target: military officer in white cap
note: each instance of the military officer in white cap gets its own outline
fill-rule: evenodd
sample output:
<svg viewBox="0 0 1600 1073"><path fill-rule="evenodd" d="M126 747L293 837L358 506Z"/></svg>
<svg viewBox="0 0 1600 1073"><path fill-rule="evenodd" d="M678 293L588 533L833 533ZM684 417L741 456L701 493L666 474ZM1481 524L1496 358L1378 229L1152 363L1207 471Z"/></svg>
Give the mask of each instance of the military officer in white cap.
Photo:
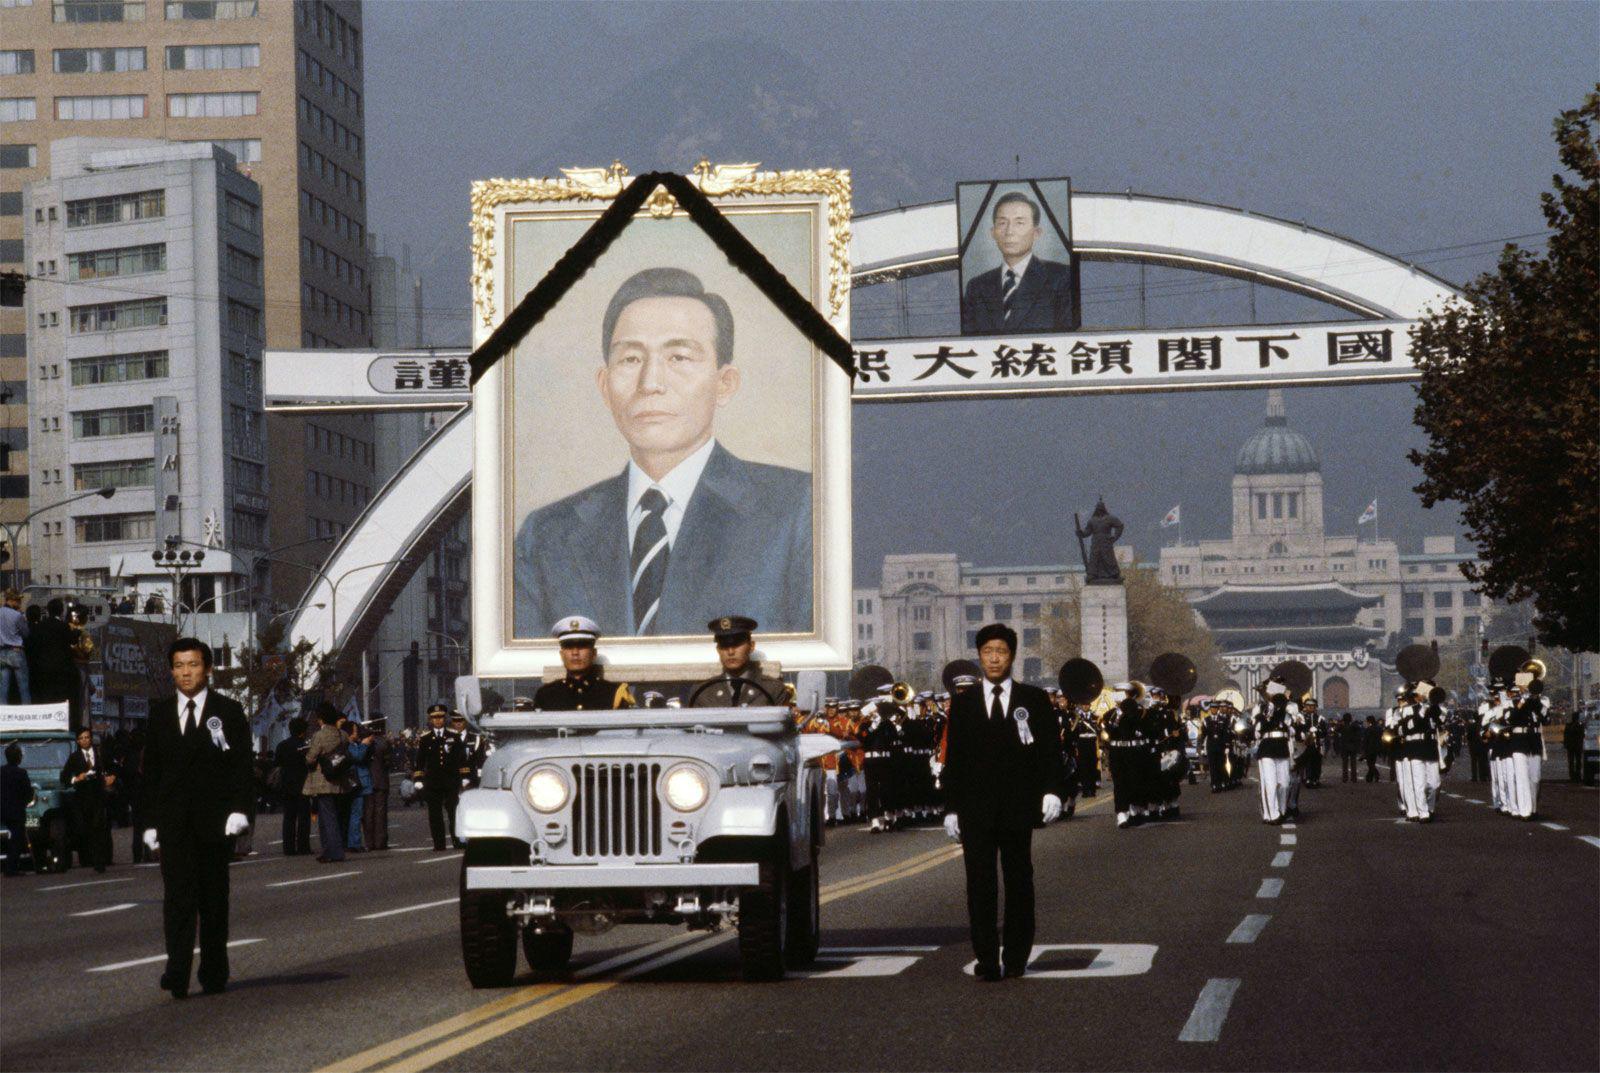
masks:
<svg viewBox="0 0 1600 1073"><path fill-rule="evenodd" d="M697 684L690 693L688 705L694 707L789 706L795 698L794 688L778 678L761 675L759 665L753 661L755 647L753 633L759 625L753 618L730 614L711 621L707 627L713 634L722 674Z"/></svg>
<svg viewBox="0 0 1600 1073"><path fill-rule="evenodd" d="M611 710L633 708L635 703L628 684L610 682L605 679L603 669L596 661L596 642L601 632L594 621L579 614L562 618L551 631L560 644L560 656L566 673L563 678L542 685L534 695L534 707L539 710L554 711Z"/></svg>

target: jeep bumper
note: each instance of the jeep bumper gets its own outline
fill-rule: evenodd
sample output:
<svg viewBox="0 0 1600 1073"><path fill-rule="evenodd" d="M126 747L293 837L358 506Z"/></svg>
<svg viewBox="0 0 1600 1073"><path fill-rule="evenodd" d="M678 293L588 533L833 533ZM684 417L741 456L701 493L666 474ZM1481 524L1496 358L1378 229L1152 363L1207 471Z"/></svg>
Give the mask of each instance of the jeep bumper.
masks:
<svg viewBox="0 0 1600 1073"><path fill-rule="evenodd" d="M553 865L474 867L466 869L466 890L546 891L563 890L643 889L752 888L759 885L759 866L753 863L683 864L657 864Z"/></svg>

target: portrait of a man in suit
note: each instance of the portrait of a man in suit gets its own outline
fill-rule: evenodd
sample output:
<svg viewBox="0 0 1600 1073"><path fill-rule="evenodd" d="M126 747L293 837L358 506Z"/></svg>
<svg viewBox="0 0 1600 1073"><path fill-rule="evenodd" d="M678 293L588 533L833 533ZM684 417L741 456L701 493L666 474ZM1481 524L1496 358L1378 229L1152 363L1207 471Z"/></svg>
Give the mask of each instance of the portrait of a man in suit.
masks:
<svg viewBox="0 0 1600 1073"><path fill-rule="evenodd" d="M707 621L736 606L776 633L813 630L812 477L805 471L739 458L717 440L717 417L743 387L733 312L728 302L685 268L653 266L629 276L610 297L602 321L594 386L628 448L622 470L528 513L517 527L513 554L513 635L542 638L561 616L586 615L612 636L703 635ZM582 442L561 449L583 451Z"/></svg>
<svg viewBox="0 0 1600 1073"><path fill-rule="evenodd" d="M1071 266L1039 256L1034 250L1044 233L1040 201L1014 189L996 197L990 216L989 235L1000 258L1000 264L967 280L960 305L963 334L987 334L1072 331L1078 325L1077 306Z"/></svg>

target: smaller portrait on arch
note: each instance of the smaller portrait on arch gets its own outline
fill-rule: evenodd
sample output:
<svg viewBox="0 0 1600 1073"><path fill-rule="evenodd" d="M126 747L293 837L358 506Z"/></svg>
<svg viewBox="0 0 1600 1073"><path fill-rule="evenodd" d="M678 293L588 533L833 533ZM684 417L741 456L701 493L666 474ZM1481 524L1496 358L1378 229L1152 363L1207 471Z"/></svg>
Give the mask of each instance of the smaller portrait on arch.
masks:
<svg viewBox="0 0 1600 1073"><path fill-rule="evenodd" d="M1041 178L958 183L957 204L961 328L963 335L1022 335L1076 331L1081 325L1079 270L1072 243L1070 178Z"/></svg>

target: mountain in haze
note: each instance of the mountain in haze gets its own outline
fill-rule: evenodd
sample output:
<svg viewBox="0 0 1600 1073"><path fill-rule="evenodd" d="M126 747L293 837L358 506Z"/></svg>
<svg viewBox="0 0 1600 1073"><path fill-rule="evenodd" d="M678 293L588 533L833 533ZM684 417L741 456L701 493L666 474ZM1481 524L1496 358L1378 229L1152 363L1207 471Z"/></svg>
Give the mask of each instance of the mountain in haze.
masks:
<svg viewBox="0 0 1600 1073"><path fill-rule="evenodd" d="M722 36L696 42L681 55L598 100L526 160L525 175L555 175L560 167L605 165L618 158L635 174L658 169L686 172L703 158L715 163L758 161L769 170L842 167L852 171L855 212L864 213L952 195L949 169L914 147L892 143L892 128L870 130L851 114L848 100L824 68L770 42Z"/></svg>

